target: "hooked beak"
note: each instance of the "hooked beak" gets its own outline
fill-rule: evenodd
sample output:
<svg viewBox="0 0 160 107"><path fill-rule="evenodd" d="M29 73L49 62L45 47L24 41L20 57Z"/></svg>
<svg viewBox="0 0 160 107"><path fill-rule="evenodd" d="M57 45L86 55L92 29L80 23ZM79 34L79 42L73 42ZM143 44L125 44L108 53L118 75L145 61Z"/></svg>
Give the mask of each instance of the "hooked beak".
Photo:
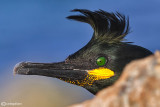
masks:
<svg viewBox="0 0 160 107"><path fill-rule="evenodd" d="M16 64L14 68L14 74L29 75L38 75L52 77L57 78L61 79L60 78L64 80L69 80L67 79L73 80L75 79L80 80L84 78L87 73L85 70L72 69L73 67L69 65L64 63L65 62L53 63L36 63L26 62L22 62L17 64Z"/></svg>
<svg viewBox="0 0 160 107"><path fill-rule="evenodd" d="M81 86L90 85L92 85L93 82L97 80L109 78L113 76L114 76L114 72L106 68L101 68L90 70L84 70L76 69L76 67L70 64L65 64L65 62L53 63L36 63L26 62L22 62L17 64L16 65L14 68L14 74L29 75L38 75L52 77L60 79L69 83L70 83Z"/></svg>

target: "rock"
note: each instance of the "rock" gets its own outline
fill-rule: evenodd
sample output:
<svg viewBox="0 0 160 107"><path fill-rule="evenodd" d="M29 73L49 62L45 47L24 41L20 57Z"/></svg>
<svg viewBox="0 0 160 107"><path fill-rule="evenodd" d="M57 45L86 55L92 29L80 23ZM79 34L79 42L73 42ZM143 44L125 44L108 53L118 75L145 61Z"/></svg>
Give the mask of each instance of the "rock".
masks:
<svg viewBox="0 0 160 107"><path fill-rule="evenodd" d="M77 104L70 107L160 107L160 52L157 51L155 54L143 59L137 60L134 61L127 65L124 70L123 73L117 82L113 85L99 92L96 96L96 97L88 101L86 101L80 104Z"/></svg>

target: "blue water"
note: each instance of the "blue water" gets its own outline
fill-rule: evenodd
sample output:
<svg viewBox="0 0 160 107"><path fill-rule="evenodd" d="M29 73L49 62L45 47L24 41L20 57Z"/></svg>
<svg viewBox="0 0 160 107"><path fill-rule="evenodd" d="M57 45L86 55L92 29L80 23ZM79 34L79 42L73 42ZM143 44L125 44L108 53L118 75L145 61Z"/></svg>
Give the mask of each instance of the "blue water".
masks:
<svg viewBox="0 0 160 107"><path fill-rule="evenodd" d="M102 9L111 12L115 12L117 11L124 14L130 18L131 33L125 38L129 41L133 43L142 46L154 52L160 49L160 0L143 0L139 1L133 0L99 0L83 0L79 1L73 0L38 0L27 1L15 0L1 0L0 3L0 74L0 84L3 84L7 83L7 81L12 81L12 77L6 76L8 75L12 76L12 70L15 64L22 61L45 62L52 62L63 61L68 55L73 53L85 45L89 41L92 36L93 31L91 27L87 24L68 20L65 17L69 15L76 14L68 11L77 8L88 9L93 10ZM1 89L2 85L0 85Z"/></svg>

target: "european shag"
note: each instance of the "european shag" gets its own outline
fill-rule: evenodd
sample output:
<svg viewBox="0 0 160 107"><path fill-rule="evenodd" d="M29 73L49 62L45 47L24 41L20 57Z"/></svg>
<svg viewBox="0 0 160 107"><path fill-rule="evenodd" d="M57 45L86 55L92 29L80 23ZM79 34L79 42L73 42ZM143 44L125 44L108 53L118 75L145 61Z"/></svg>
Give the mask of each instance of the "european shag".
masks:
<svg viewBox="0 0 160 107"><path fill-rule="evenodd" d="M115 13L111 13L101 10L96 11L92 11L84 9L75 9L71 12L80 12L80 15L73 15L66 18L90 24L94 31L93 36L86 46L85 46L73 54L69 55L63 62L53 63L41 63L23 62L16 65L14 69L14 73L18 74L29 75L39 75L51 77L60 79L69 83L84 87L86 89L92 93L95 94L102 89L113 84L120 76L125 65L131 61L137 59L145 57L152 54L150 51L140 46L134 45L129 42L123 42L124 38L129 32L129 18L117 12Z"/></svg>

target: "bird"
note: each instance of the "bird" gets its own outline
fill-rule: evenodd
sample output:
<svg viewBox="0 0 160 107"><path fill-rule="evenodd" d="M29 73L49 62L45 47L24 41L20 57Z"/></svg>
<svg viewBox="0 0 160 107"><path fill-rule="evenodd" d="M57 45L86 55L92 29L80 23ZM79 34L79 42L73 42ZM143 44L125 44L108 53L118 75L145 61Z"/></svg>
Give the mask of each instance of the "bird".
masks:
<svg viewBox="0 0 160 107"><path fill-rule="evenodd" d="M51 77L59 79L68 83L83 87L93 94L95 94L104 88L113 85L118 79L121 75L125 66L130 62L137 59L143 58L152 54L151 51L141 46L135 45L131 42L127 42L125 38L128 33L130 33L129 18L122 14L118 12L113 13L102 10L101 9L93 11L85 9L74 9L70 12L79 12L79 15L73 15L66 17L68 19L82 22L87 23L92 27L94 31L91 40L83 47L74 53L68 56L64 61L60 62L43 63L29 62L21 62L15 65L14 70L13 70L15 74L26 75L37 75Z"/></svg>

